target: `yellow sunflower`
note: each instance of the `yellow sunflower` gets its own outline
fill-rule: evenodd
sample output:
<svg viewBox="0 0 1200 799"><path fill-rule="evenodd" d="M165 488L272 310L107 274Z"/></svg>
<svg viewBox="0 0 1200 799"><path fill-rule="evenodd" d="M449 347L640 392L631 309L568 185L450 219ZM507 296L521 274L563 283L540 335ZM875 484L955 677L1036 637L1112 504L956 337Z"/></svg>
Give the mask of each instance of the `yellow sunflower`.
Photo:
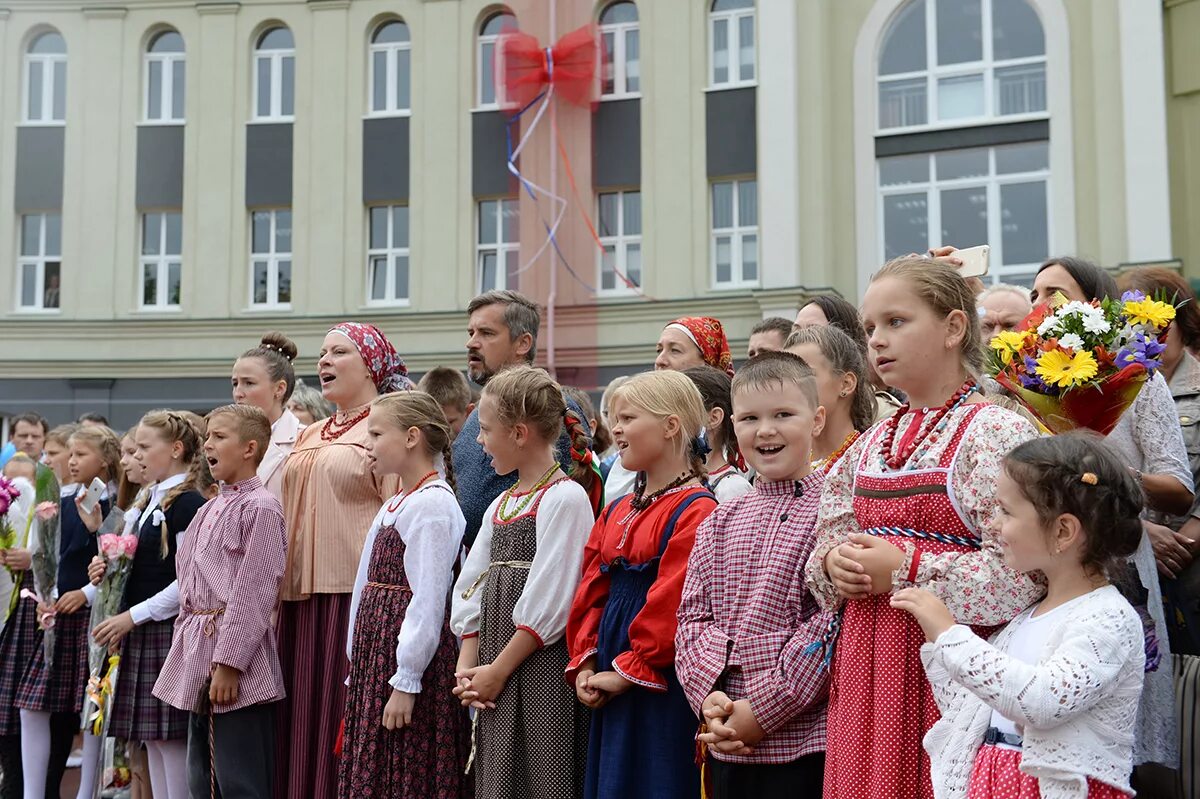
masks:
<svg viewBox="0 0 1200 799"><path fill-rule="evenodd" d="M1001 360L1004 365L1009 365L1012 361L1013 357L1023 349L1032 331L1002 331L993 338L989 345L991 349L998 351Z"/></svg>
<svg viewBox="0 0 1200 799"><path fill-rule="evenodd" d="M1098 373L1098 365L1093 355L1089 352L1080 352L1072 355L1060 349L1054 349L1043 353L1037 360L1036 373L1049 385L1070 388L1086 383Z"/></svg>
<svg viewBox="0 0 1200 799"><path fill-rule="evenodd" d="M1146 298L1142 300L1125 302L1123 306L1123 312L1131 323L1145 324L1157 328L1164 328L1176 315L1175 308L1170 304Z"/></svg>

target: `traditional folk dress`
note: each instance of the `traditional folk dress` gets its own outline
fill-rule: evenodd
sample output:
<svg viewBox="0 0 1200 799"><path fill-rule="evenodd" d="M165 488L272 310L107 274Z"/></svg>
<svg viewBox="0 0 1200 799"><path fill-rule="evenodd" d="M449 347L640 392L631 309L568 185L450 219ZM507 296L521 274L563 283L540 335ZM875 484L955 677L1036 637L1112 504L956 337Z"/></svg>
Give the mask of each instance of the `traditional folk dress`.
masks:
<svg viewBox="0 0 1200 799"><path fill-rule="evenodd" d="M806 568L806 580L817 599L831 611L842 604L824 569L825 555L857 531L882 536L905 551L904 563L892 574L893 591L912 586L925 587L944 601L959 622L987 627L1005 623L1041 596L1041 586L1003 564L993 527L998 510L994 491L1006 452L1037 435L1030 422L994 405L964 403L950 410L938 423L928 408L910 411L897 421L895 453L915 443L917 447L899 470L885 465L888 421L865 433L832 469L827 480L817 528L819 539ZM832 665L824 794L827 799L933 799L929 758L922 748L922 739L939 715L918 654L925 637L913 617L890 606L888 594L877 594L844 603Z"/></svg>
<svg viewBox="0 0 1200 799"><path fill-rule="evenodd" d="M574 688L562 679L569 658L564 633L581 571L584 547L594 519L590 499L581 485L567 478L562 478L528 494L501 494L489 510L454 590L452 627L457 635L479 637L479 664L492 664L518 629L526 631L542 645L512 674L492 709L477 711L474 761L476 796L480 799L570 799L582 794L587 743L588 710L576 700Z"/></svg>
<svg viewBox="0 0 1200 799"><path fill-rule="evenodd" d="M589 738L585 795L589 799L695 799L700 789L699 769L695 765L694 737L698 722L675 675L675 633L686 568L699 526L718 504L708 489L692 485L667 491L639 513L632 507L629 495L611 503L595 524L584 554L584 574L571 609L568 631L571 659L566 672L571 686L586 660L596 657L595 672L616 671L635 685L629 691L617 696L593 714Z"/></svg>
<svg viewBox="0 0 1200 799"><path fill-rule="evenodd" d="M459 799L472 795L470 779L463 775L470 747L469 718L454 693L458 646L449 624L449 599L466 522L451 487L440 479L418 486L413 494L399 494L383 506L369 532L354 587L347 651L350 661L344 748L340 764L339 796L356 799ZM410 725L391 732L382 726L383 710L394 690L416 695Z"/></svg>

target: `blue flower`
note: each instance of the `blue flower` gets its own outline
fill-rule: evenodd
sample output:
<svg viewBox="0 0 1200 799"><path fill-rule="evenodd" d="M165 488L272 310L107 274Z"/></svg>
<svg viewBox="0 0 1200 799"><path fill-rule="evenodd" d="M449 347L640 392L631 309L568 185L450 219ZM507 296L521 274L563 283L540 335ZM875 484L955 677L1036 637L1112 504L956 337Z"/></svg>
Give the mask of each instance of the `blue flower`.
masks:
<svg viewBox="0 0 1200 799"><path fill-rule="evenodd" d="M1137 333L1127 345L1119 350L1116 357L1117 364L1122 367L1134 364L1139 364L1150 370L1161 367L1161 362L1158 358L1165 349L1164 345L1154 338L1147 339L1143 333Z"/></svg>
<svg viewBox="0 0 1200 799"><path fill-rule="evenodd" d="M1147 297L1144 292L1137 290L1130 290L1123 293L1121 298L1122 302L1134 302L1143 300Z"/></svg>

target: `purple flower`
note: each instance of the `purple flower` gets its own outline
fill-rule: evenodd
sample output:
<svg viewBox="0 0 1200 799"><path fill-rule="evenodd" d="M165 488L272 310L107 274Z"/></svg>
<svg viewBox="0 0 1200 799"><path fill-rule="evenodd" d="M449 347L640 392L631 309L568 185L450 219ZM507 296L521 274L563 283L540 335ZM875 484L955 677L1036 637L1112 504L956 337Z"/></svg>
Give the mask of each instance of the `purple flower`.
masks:
<svg viewBox="0 0 1200 799"><path fill-rule="evenodd" d="M1161 367L1161 362L1158 358L1166 347L1155 338L1147 339L1143 333L1138 333L1127 345L1119 350L1116 357L1116 362L1121 368L1134 364L1140 364L1149 370Z"/></svg>
<svg viewBox="0 0 1200 799"><path fill-rule="evenodd" d="M1123 293L1121 297L1122 302L1140 301L1145 299L1146 296L1144 292L1137 290L1130 290Z"/></svg>

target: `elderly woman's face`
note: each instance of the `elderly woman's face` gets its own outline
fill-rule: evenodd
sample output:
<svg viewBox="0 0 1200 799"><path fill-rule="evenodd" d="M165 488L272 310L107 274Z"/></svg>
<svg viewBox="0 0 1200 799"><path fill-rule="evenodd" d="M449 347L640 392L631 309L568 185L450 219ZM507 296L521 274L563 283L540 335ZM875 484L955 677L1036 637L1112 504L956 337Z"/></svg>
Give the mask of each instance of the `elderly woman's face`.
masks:
<svg viewBox="0 0 1200 799"><path fill-rule="evenodd" d="M663 370L682 371L689 368L705 365L703 355L695 343L682 331L672 328L665 328L656 346L657 353L654 365L655 370Z"/></svg>

